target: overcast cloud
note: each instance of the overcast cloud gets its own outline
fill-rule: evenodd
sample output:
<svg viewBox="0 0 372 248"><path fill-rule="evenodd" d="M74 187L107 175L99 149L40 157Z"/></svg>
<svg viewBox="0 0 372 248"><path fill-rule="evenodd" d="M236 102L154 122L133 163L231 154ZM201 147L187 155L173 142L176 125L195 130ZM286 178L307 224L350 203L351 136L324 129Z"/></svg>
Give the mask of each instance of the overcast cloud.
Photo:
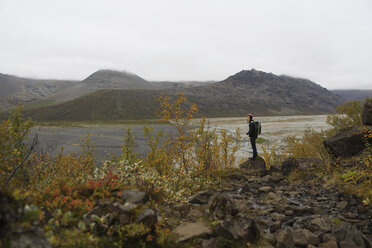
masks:
<svg viewBox="0 0 372 248"><path fill-rule="evenodd" d="M221 80L241 70L255 68L263 71L308 78L330 89L341 88L372 88L372 0L366 0L181 0L134 0L130 1L116 0L0 0L0 72L28 77L68 79L83 79L96 70L104 68L130 71L148 80Z"/></svg>

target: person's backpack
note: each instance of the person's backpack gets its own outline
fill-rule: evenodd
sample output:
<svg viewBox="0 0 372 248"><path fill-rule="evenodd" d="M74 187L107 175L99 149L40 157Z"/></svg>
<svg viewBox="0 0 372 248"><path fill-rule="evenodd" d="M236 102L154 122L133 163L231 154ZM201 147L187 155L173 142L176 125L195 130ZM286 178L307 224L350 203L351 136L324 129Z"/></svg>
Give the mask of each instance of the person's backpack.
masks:
<svg viewBox="0 0 372 248"><path fill-rule="evenodd" d="M255 129L257 137L260 133L261 135L261 122L257 121L253 123L255 123L255 125L256 128Z"/></svg>

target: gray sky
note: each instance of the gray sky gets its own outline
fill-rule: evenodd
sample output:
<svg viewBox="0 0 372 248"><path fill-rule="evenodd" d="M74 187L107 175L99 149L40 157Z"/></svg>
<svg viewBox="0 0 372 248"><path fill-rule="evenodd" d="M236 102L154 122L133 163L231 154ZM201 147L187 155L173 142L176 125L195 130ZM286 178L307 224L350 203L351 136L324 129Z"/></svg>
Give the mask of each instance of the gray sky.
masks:
<svg viewBox="0 0 372 248"><path fill-rule="evenodd" d="M341 88L372 88L372 0L181 0L116 0L0 0L0 72L28 77L68 79L82 79L99 69L113 69L130 71L148 80L221 80L241 70L255 68L263 71L308 78L330 89Z"/></svg>

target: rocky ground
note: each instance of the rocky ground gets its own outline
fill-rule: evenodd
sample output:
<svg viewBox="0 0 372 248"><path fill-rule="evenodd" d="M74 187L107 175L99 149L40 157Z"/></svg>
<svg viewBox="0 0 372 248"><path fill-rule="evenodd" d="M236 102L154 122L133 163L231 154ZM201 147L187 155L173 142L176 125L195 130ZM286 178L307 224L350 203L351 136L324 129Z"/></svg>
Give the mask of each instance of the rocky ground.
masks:
<svg viewBox="0 0 372 248"><path fill-rule="evenodd" d="M172 205L162 203L155 205L148 193L135 190L127 189L113 193L113 198L99 200L94 207L83 216L82 230L109 239L116 227L140 222L154 231L158 225L170 231L171 243L163 247L201 247L205 248L220 247L301 247L346 248L359 247L368 248L372 247L372 210L370 206L365 206L355 195L346 195L335 186L326 182L321 176L317 176L316 170L321 164L320 160L311 159L303 160L288 159L280 166L272 166L270 170L266 170L264 160L260 158L240 164L242 168L228 174L220 188L198 193L190 197L189 202ZM11 243L11 247L51 247L45 238L43 230L36 224L29 227L17 224L18 216L27 211L26 207L20 209L12 197L1 193L0 210L0 225L3 237ZM305 179L298 183L289 180L288 175L301 172Z"/></svg>
<svg viewBox="0 0 372 248"><path fill-rule="evenodd" d="M273 167L271 171L266 171L262 166L264 161L255 161L253 166L249 161L242 167L255 167L254 171L247 170L242 173L234 173L230 175L227 185L216 191L201 192L191 197L189 204L176 206L172 208L165 208L165 214L168 218L179 243L194 239L193 245L197 247L251 247L340 247L344 248L359 247L372 247L372 208L363 206L359 199L352 195L346 195L333 186L314 180L298 183L289 183L285 175L293 169L308 169L314 166L314 161L303 161L290 160L281 167ZM204 224L207 216L209 225ZM175 222L178 218L179 222Z"/></svg>

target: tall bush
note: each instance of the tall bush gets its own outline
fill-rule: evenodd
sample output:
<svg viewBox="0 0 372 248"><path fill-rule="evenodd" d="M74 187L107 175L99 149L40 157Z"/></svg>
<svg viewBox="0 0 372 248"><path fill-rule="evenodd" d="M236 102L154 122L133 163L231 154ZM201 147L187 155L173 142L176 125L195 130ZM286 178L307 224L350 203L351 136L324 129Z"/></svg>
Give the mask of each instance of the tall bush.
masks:
<svg viewBox="0 0 372 248"><path fill-rule="evenodd" d="M31 120L26 120L22 113L23 107L19 106L10 112L10 116L8 120L1 122L0 127L0 182L7 184L11 182L16 185L28 180L25 171L25 167L27 166L28 160L35 145L36 138L32 144L27 144L26 140L32 128L36 124Z"/></svg>
<svg viewBox="0 0 372 248"><path fill-rule="evenodd" d="M352 100L354 101L349 101L337 107L336 112L336 114L330 115L327 116L327 123L331 125L334 132L338 132L345 129L352 127L358 127L362 125L362 119L363 101L359 100Z"/></svg>

